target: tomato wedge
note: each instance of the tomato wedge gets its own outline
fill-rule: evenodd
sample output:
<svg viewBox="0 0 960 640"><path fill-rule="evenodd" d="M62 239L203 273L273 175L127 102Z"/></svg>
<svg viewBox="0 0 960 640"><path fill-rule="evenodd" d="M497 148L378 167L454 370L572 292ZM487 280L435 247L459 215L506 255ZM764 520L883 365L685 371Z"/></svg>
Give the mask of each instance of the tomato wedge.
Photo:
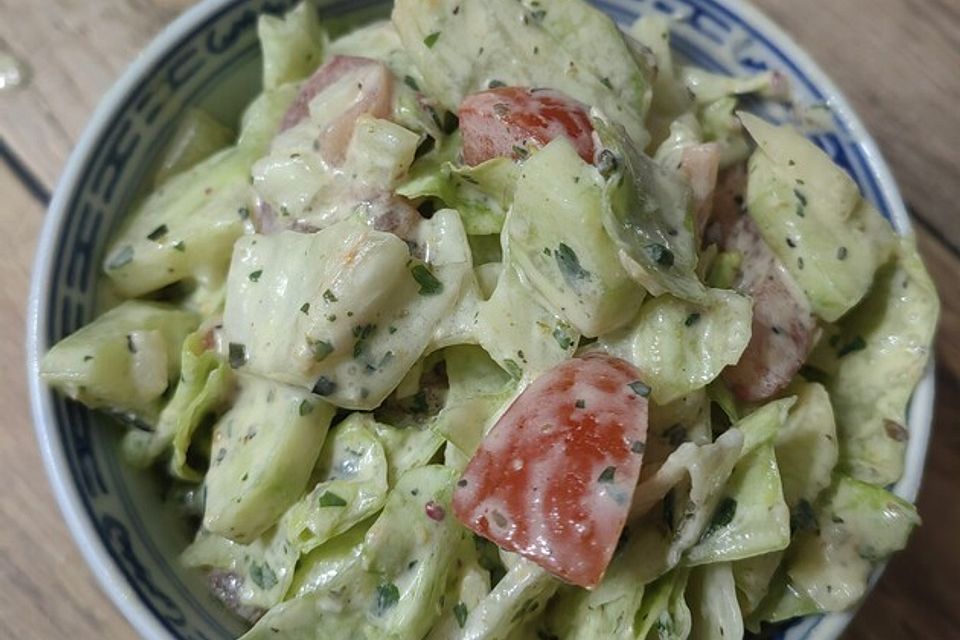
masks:
<svg viewBox="0 0 960 640"><path fill-rule="evenodd" d="M524 147L529 142L541 146L560 136L568 138L583 160L591 164L594 159L593 129L589 116L587 106L558 91L517 87L501 87L472 94L464 99L458 110L463 146L464 161L470 165L476 165L495 157L511 157L519 159L526 154Z"/></svg>
<svg viewBox="0 0 960 640"><path fill-rule="evenodd" d="M481 443L455 488L453 503L454 516L467 527L505 549L519 553L566 582L589 588L598 585L613 555L624 526L641 467L646 438L649 388L639 380L639 371L624 360L601 354L591 354L562 363L533 382L513 403Z"/></svg>

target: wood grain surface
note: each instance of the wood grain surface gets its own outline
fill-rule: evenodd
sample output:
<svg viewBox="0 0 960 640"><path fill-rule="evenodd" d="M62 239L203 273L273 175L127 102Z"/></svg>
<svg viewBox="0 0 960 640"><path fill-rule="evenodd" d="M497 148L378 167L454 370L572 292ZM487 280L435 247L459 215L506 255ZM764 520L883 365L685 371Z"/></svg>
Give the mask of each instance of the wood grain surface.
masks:
<svg viewBox="0 0 960 640"><path fill-rule="evenodd" d="M0 254L6 278L0 297L0 320L6 328L0 337L0 357L7 368L0 397L0 639L112 640L137 636L101 592L65 529L42 468L29 415L22 361L25 302L33 251L48 199L65 160L97 101L146 42L188 4L186 0L0 0L0 49L26 62L31 79L23 89L0 92ZM835 2L799 2L795 0L755 0L757 4L809 51L854 103L897 176L905 198L914 213L921 249L944 301L937 345L937 405L927 468L918 504L924 522L904 552L898 554L845 636L851 639L960 638L960 309L960 219L960 3L955 0L839 0Z"/></svg>

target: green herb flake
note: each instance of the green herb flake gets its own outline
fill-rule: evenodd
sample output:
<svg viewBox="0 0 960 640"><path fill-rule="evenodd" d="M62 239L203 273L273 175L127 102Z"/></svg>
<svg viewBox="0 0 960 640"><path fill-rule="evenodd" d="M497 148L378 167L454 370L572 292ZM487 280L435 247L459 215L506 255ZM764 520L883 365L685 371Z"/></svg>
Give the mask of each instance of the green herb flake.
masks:
<svg viewBox="0 0 960 640"><path fill-rule="evenodd" d="M558 247L553 253L559 269L564 278L569 284L574 285L583 280L591 280L591 273L583 268L575 251L564 243L560 243Z"/></svg>
<svg viewBox="0 0 960 640"><path fill-rule="evenodd" d="M690 327L698 323L701 318L701 314L696 312L689 314L684 323L685 327Z"/></svg>
<svg viewBox="0 0 960 640"><path fill-rule="evenodd" d="M380 616L397 604L400 596L398 588L393 583L384 583L377 586L377 594L375 606L376 615Z"/></svg>
<svg viewBox="0 0 960 640"><path fill-rule="evenodd" d="M829 381L830 377L826 372L812 365L807 364L802 366L799 371L800 375L804 377L807 381L825 384Z"/></svg>
<svg viewBox="0 0 960 640"><path fill-rule="evenodd" d="M359 358L365 352L369 338L373 336L376 332L377 328L377 324L367 324L363 325L358 325L353 328L353 335L356 339L353 350L353 358Z"/></svg>
<svg viewBox="0 0 960 640"><path fill-rule="evenodd" d="M837 357L841 358L849 354L866 349L866 342L862 336L858 335L847 343L838 349Z"/></svg>
<svg viewBox="0 0 960 640"><path fill-rule="evenodd" d="M419 92L420 89L416 81L413 77L409 75L405 75L403 80L406 85L415 91Z"/></svg>
<svg viewBox="0 0 960 640"><path fill-rule="evenodd" d="M601 78L601 83L610 90L613 91L614 89L612 84L608 77L605 76Z"/></svg>
<svg viewBox="0 0 960 640"><path fill-rule="evenodd" d="M848 249L844 246L840 246L837 251L836 256L838 260L842 261L846 259L848 255Z"/></svg>
<svg viewBox="0 0 960 640"><path fill-rule="evenodd" d="M311 349L314 361L317 362L321 362L329 356L334 351L334 347L330 342L323 340L308 340Z"/></svg>
<svg viewBox="0 0 960 640"><path fill-rule="evenodd" d="M459 628L463 629L465 625L468 614L468 610L466 605L461 601L456 604L453 608L453 612L459 627Z"/></svg>
<svg viewBox="0 0 960 640"><path fill-rule="evenodd" d="M570 348L575 342L569 332L570 327L563 323L557 324L552 333L553 337L557 342L561 349L566 350Z"/></svg>
<svg viewBox="0 0 960 640"><path fill-rule="evenodd" d="M525 147L518 145L513 145L512 149L514 154L515 158L521 160L526 159L529 155L529 151Z"/></svg>
<svg viewBox="0 0 960 640"><path fill-rule="evenodd" d="M337 296L328 288L323 292L322 296L324 300L330 303L334 303L338 301Z"/></svg>
<svg viewBox="0 0 960 640"><path fill-rule="evenodd" d="M326 491L319 497L319 507L342 507L347 506L347 501L342 497L337 494L330 491Z"/></svg>
<svg viewBox="0 0 960 640"><path fill-rule="evenodd" d="M277 576L270 566L266 563L261 564L257 563L252 563L250 571L250 575L253 582L262 590L269 590L276 586L278 582Z"/></svg>
<svg viewBox="0 0 960 640"><path fill-rule="evenodd" d="M186 250L184 241L181 240L176 242L173 246L173 247L176 251L183 252Z"/></svg>
<svg viewBox="0 0 960 640"><path fill-rule="evenodd" d="M790 515L790 521L791 535L796 535L796 533L803 531L814 531L818 529L816 514L810 502L805 499L801 499L794 508Z"/></svg>
<svg viewBox="0 0 960 640"><path fill-rule="evenodd" d="M252 272L251 272L248 277L251 282L258 282L263 272L262 268Z"/></svg>
<svg viewBox="0 0 960 640"><path fill-rule="evenodd" d="M416 264L411 269L411 273L413 277L420 286L418 293L424 296L439 295L443 290L443 283L437 279L431 271L424 264Z"/></svg>
<svg viewBox="0 0 960 640"><path fill-rule="evenodd" d="M300 308L301 313L305 314L305 315L309 314L310 307L310 303L306 301Z"/></svg>
<svg viewBox="0 0 960 640"><path fill-rule="evenodd" d="M581 409L585 408L586 404L584 399L577 399L575 402L575 407Z"/></svg>
<svg viewBox="0 0 960 640"><path fill-rule="evenodd" d="M161 224L155 229L147 235L148 240L156 241L162 238L167 234L169 230L166 224Z"/></svg>
<svg viewBox="0 0 960 640"><path fill-rule="evenodd" d="M645 442L638 440L636 440L631 443L631 452L636 454L640 454L644 453L645 449Z"/></svg>
<svg viewBox="0 0 960 640"><path fill-rule="evenodd" d="M600 474L597 481L600 483L612 483L614 479L616 468L615 466L607 466Z"/></svg>
<svg viewBox="0 0 960 640"><path fill-rule="evenodd" d="M117 252L113 256L106 265L108 269L112 270L121 268L132 262L134 255L134 248L130 245L126 245Z"/></svg>
<svg viewBox="0 0 960 640"><path fill-rule="evenodd" d="M250 214L249 208L245 206L238 208L237 213L241 220L245 220L249 218Z"/></svg>
<svg viewBox="0 0 960 640"><path fill-rule="evenodd" d="M299 405L298 412L301 417L305 416L309 414L314 410L314 406L311 402L307 400L303 400Z"/></svg>
<svg viewBox="0 0 960 640"><path fill-rule="evenodd" d="M424 45L428 48L432 48L435 45L441 34L440 32L433 32L425 37L423 41Z"/></svg>
<svg viewBox="0 0 960 640"><path fill-rule="evenodd" d="M674 266L675 258L673 252L662 244L655 243L647 246L646 250L651 259L659 265L668 268Z"/></svg>
<svg viewBox="0 0 960 640"><path fill-rule="evenodd" d="M313 388L312 392L317 395L322 396L328 396L332 394L336 391L337 386L335 382L324 376L318 377L318 379Z"/></svg>
<svg viewBox="0 0 960 640"><path fill-rule="evenodd" d="M709 537L717 530L730 524L733 520L735 516L737 508L737 501L731 497L726 497L721 500L714 513L710 523L703 535L701 539Z"/></svg>
<svg viewBox="0 0 960 640"><path fill-rule="evenodd" d="M230 367L236 369L241 367L246 363L247 359L246 351L244 345L240 343L235 343L231 342L228 346L228 360Z"/></svg>
<svg viewBox="0 0 960 640"><path fill-rule="evenodd" d="M650 387L639 380L637 380L628 384L628 386L636 395L644 397L648 397L651 392L651 387Z"/></svg>
<svg viewBox="0 0 960 640"><path fill-rule="evenodd" d="M503 365L512 378L518 380L522 378L523 372L521 368L514 360L510 359L506 359L503 361Z"/></svg>

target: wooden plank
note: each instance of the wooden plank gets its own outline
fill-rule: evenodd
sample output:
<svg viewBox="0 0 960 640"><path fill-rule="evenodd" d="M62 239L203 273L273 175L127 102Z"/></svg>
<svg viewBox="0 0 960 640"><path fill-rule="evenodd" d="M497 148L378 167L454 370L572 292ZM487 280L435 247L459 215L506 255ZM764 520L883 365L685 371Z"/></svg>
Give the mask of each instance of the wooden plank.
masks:
<svg viewBox="0 0 960 640"><path fill-rule="evenodd" d="M955 247L960 247L960 226L956 222L957 177L960 171L960 72L960 5L954 0L871 0L867 2L797 2L793 0L755 0L755 4L785 28L818 62L847 95L875 138L897 177L906 201L918 210Z"/></svg>
<svg viewBox="0 0 960 640"><path fill-rule="evenodd" d="M28 81L21 89L0 93L0 136L48 189L52 188L69 153L99 100L136 55L189 1L185 0L146 0L102 1L48 0L40 2L24 2L20 0L0 0L0 16L16 16L16 19L0 19L0 45L28 68Z"/></svg>
<svg viewBox="0 0 960 640"><path fill-rule="evenodd" d="M42 217L42 206L29 195L9 170L0 165L0 191L5 205L0 208L0 255L4 255L4 285L0 294L0 322L6 329L0 335L0 362L5 363L8 372L0 389L0 407L4 416L0 437L0 558L0 638L40 639L61 638L118 640L134 638L135 634L102 593L70 536L55 502L41 462L30 415L23 363L25 359L22 329L25 325L25 303L33 252Z"/></svg>

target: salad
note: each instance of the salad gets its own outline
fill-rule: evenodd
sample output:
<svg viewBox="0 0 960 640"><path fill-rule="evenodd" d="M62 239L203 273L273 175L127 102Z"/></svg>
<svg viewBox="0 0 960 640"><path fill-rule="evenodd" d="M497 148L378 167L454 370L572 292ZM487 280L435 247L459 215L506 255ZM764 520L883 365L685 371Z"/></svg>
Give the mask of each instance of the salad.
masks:
<svg viewBox="0 0 960 640"><path fill-rule="evenodd" d="M160 471L196 537L179 560L203 574L215 595L252 625L243 639L538 639L737 638L792 618L856 607L875 565L903 547L919 518L913 506L887 490L903 472L906 405L928 359L940 303L910 237L900 237L826 154L790 125L776 126L740 108L790 96L775 72L737 78L714 75L672 58L667 17L650 14L622 32L606 15L581 0L396 0L391 18L333 37L307 4L257 23L263 54L263 92L248 106L236 131L200 111L189 112L158 166L151 192L122 220L103 257L104 313L48 350L41 373L51 387L124 423L123 454L131 464Z"/></svg>

